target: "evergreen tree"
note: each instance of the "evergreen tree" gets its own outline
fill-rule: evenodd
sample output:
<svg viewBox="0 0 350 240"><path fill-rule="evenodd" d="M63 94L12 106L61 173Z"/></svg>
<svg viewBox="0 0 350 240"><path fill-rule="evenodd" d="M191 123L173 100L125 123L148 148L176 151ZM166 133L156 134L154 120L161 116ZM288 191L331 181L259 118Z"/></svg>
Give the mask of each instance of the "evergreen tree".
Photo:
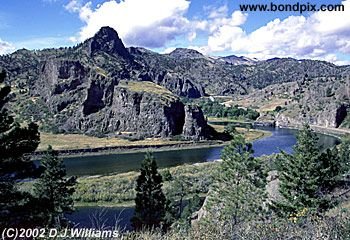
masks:
<svg viewBox="0 0 350 240"><path fill-rule="evenodd" d="M343 172L342 165L339 152L336 146L332 149L328 149L324 152L320 154L319 161L319 179L318 183L320 187L320 191L324 194L327 194L333 190L339 182L339 180L341 180Z"/></svg>
<svg viewBox="0 0 350 240"><path fill-rule="evenodd" d="M167 199L165 221L166 226L170 226L171 225L175 222L179 220L180 220L181 223L187 216L183 217L183 213L188 205L188 203L186 206L185 197L189 195L189 190L192 186L193 184L189 178L185 176L181 176L181 178L177 177L173 178L171 184L171 188L168 189L167 194ZM191 200L190 199L187 203L191 202ZM190 209L187 208L188 213Z"/></svg>
<svg viewBox="0 0 350 240"><path fill-rule="evenodd" d="M195 194L192 198L189 199L187 204L184 208L178 221L178 226L182 228L182 229L186 229L190 227L191 226L192 214L197 211L202 207L203 202L199 196L200 195Z"/></svg>
<svg viewBox="0 0 350 240"><path fill-rule="evenodd" d="M36 175L36 168L28 155L36 150L40 140L37 124L30 123L25 127L20 126L8 112L6 105L9 101L10 87L4 84L4 81L6 76L5 72L1 72L0 75L0 228L5 227L10 227L33 226L35 215L35 205L32 196L28 193L20 191L17 187L17 183L22 179L32 177Z"/></svg>
<svg viewBox="0 0 350 240"><path fill-rule="evenodd" d="M309 125L305 125L302 130L300 130L297 136L297 142L294 148L294 154L288 154L282 151L282 155L279 159L279 178L280 182L279 191L282 197L282 199L272 204L276 211L282 215L292 216L301 212L314 212L320 210L319 207L325 203L321 198L320 189L321 181L322 181L320 173L319 152L319 148L317 146L318 139L315 133L310 129Z"/></svg>
<svg viewBox="0 0 350 240"><path fill-rule="evenodd" d="M213 213L213 217L217 216L218 219L225 221L233 226L257 217L262 215L264 212L263 207L266 196L265 192L266 182L266 173L262 164L260 161L252 156L253 152L251 143L246 143L242 135L236 135L227 147L225 147L222 153L222 159L223 161L220 166L219 174L216 178L216 182L213 187L212 191L209 195L209 211Z"/></svg>
<svg viewBox="0 0 350 240"><path fill-rule="evenodd" d="M147 153L144 159L141 164L140 174L137 179L136 192L135 205L136 203L134 215L132 219L132 226L137 230L144 228L156 228L161 226L165 213L166 198L162 190L162 177L159 173L157 169L157 165L155 159L151 153Z"/></svg>
<svg viewBox="0 0 350 240"><path fill-rule="evenodd" d="M346 138L342 139L342 143L340 144L338 153L340 166L340 171L342 175L350 175L350 138L349 136Z"/></svg>
<svg viewBox="0 0 350 240"><path fill-rule="evenodd" d="M45 156L41 160L41 165L44 170L40 177L34 185L34 192L40 203L40 207L45 227L56 227L58 228L66 225L66 220L64 217L64 213L71 213L73 210L73 200L72 195L74 192L74 186L76 183L76 177L66 177L66 170L62 160L58 158L58 153L49 146Z"/></svg>

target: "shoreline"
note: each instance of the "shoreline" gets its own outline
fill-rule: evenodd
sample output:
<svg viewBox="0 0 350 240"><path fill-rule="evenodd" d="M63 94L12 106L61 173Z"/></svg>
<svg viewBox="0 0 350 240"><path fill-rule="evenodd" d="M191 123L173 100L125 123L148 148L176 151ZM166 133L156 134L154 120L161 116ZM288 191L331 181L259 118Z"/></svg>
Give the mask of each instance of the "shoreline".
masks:
<svg viewBox="0 0 350 240"><path fill-rule="evenodd" d="M332 137L334 137L340 140L345 136L349 136L350 134L350 129L343 129L333 128L316 125L310 125L310 128L316 132L314 133L317 133L325 135ZM282 125L280 126L276 126L276 128L282 128L296 130L301 130L302 128L302 126L294 125Z"/></svg>
<svg viewBox="0 0 350 240"><path fill-rule="evenodd" d="M67 158L85 156L97 156L104 155L121 154L125 154L151 151L152 152L159 152L177 150L184 149L182 150L204 148L219 147L227 145L230 141L214 140L203 140L201 141L187 141L171 143L171 141L161 144L145 144L135 145L113 146L90 148L62 149L56 150L62 158ZM345 129L336 129L313 125L309 125L315 132L340 139L345 136L350 134L350 130L348 131ZM251 129L253 130L260 131L261 135L249 141L253 141L267 137L271 135L269 131L264 130L260 129ZM45 154L46 150L41 150L34 152L31 156L38 160ZM300 126L291 125L289 126L284 125L282 126L276 126L276 128L283 128L287 129L300 130Z"/></svg>
<svg viewBox="0 0 350 240"><path fill-rule="evenodd" d="M84 148L76 149L56 150L62 158L67 158L83 156L94 156L116 154L124 154L140 152L145 152L149 151L156 152L168 151L182 149L192 149L203 148L218 147L227 145L230 141L212 140L205 140L207 141L192 142L174 143L170 143L159 145L143 145L121 146L100 147L96 148ZM39 159L44 155L46 151L37 151L31 156L37 159Z"/></svg>
<svg viewBox="0 0 350 240"><path fill-rule="evenodd" d="M181 142L177 141L173 143L170 141L160 144L146 144L124 145L85 148L65 149L60 149L56 150L61 158L67 158L83 156L94 156L116 154L124 154L150 151L155 152L178 150L183 149L183 150L190 149L218 147L227 145L230 141L214 140L202 140L200 141L185 141ZM271 135L269 131L258 129L251 129L260 133L259 135L248 141L253 141L267 137ZM45 154L46 150L39 150L30 155L37 160L41 158Z"/></svg>

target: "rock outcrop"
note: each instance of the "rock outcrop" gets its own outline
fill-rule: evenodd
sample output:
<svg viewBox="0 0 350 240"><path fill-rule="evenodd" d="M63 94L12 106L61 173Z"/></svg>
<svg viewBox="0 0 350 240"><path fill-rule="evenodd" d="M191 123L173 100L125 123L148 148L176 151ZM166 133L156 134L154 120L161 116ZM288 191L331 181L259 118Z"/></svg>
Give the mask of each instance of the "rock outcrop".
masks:
<svg viewBox="0 0 350 240"><path fill-rule="evenodd" d="M39 122L43 129L48 131L72 133L82 133L96 136L109 135L122 135L133 138L154 137L169 137L182 134L186 139L192 139L196 140L209 138L208 125L204 120L203 113L198 109L186 108L174 91L181 96L199 97L204 94L202 89L196 86L189 80L181 78L175 74L164 72L151 72L147 67L135 61L133 57L123 44L116 31L108 27L104 27L92 38L74 48L51 50L46 50L35 52L23 50L14 53L11 57L2 59L1 66L10 73L9 81L14 88L19 88L22 95L16 96L29 103L13 107L18 110L17 114L25 120L27 116ZM20 61L20 56L26 56L30 61ZM172 92L159 85L164 85L173 90ZM192 127L191 131L188 130L188 125Z"/></svg>
<svg viewBox="0 0 350 240"><path fill-rule="evenodd" d="M122 135L133 138L156 137L169 137L177 135L182 135L187 139L199 140L209 138L209 128L200 109L189 107L185 107L178 97L165 88L149 81L129 81L106 75L98 69L93 69L84 66L78 61L72 61L53 59L42 63L39 78L34 84L30 92L34 96L42 100L52 115L47 124L55 127L56 131L70 133L82 133L96 136L109 135ZM35 101L31 104L35 106Z"/></svg>
<svg viewBox="0 0 350 240"><path fill-rule="evenodd" d="M102 27L95 36L74 47L53 49L46 49L38 51L19 50L11 55L0 56L0 66L9 73L9 81L24 88L28 87L32 82L38 78L43 62L58 59L65 61L79 61L85 68L98 69L108 75L117 75L123 79L150 81L165 87L176 95L191 98L195 98L207 95L245 95L256 89L260 89L273 84L297 81L305 77L329 77L350 76L350 66L338 66L324 61L300 60L289 58L275 58L264 61L257 61L243 57L230 56L219 58L214 58L205 56L195 50L179 48L168 54L159 54L143 48L135 47L126 48L115 30L109 27Z"/></svg>
<svg viewBox="0 0 350 240"><path fill-rule="evenodd" d="M74 124L66 124L67 130L72 130L77 129L85 133L98 134L119 134L132 136L137 138L144 137L167 137L182 134L182 129L185 117L184 107L177 97L165 89L151 82L142 82L122 81L111 89L110 97L107 101L108 89L109 88L93 85L97 90L90 91L89 89L82 110L73 116L74 121L68 121ZM88 99L97 99L94 101L88 101ZM86 109L89 109L88 113ZM193 135L192 137L198 137Z"/></svg>
<svg viewBox="0 0 350 240"><path fill-rule="evenodd" d="M175 118L167 117L163 120L157 118L160 125L154 129L147 125L138 126L129 119L130 124L107 119L116 119L116 114L130 117L111 108L122 109L115 96L133 102L135 106L149 98L158 98L157 94L143 93L142 89L132 92L120 89L120 81L151 82L168 90L176 96L187 98L197 98L208 95L227 95L234 96L247 95L272 84L283 85L301 80L318 79L315 84L306 82L295 90L286 111L277 116L277 126L294 122L306 122L335 127L342 126L346 122L350 127L349 106L349 86L350 66L337 66L323 61L299 60L290 58L282 59L276 58L264 61L258 61L251 65L243 64L236 65L229 61L238 59L234 56L230 56L224 60L205 56L194 50L178 49L169 54L159 54L143 48L135 47L126 48L114 28L102 27L95 36L76 46L67 48L48 49L33 51L22 49L8 55L0 56L0 69L4 69L8 74L7 82L17 94L20 104L13 108L21 119L39 121L43 127L55 127L57 131L107 132L144 132L146 136L151 135L169 136L180 133L180 125L186 138L194 133L200 139L209 132L202 121L200 111L194 108L186 115L186 109L176 110L174 114L178 116L183 111L186 117L181 124ZM153 111L142 113L138 110L128 109L130 114L140 114L133 121L138 121ZM176 101L163 111L165 115L173 109L181 109ZM190 124L186 119L192 119L191 114L199 118ZM156 101L151 100L159 109L163 109ZM172 126L176 121L176 131ZM240 60L249 60L241 56ZM101 124L98 128L92 124ZM141 109L142 105L134 109ZM141 126L148 126L145 130ZM316 87L322 86L321 90Z"/></svg>
<svg viewBox="0 0 350 240"><path fill-rule="evenodd" d="M208 136L213 136L213 134L215 134L213 129L209 126L208 126L203 114L202 110L197 106L186 105L185 110L185 122L183 128L183 136L188 139L192 139L196 138L196 140L198 140L208 138Z"/></svg>
<svg viewBox="0 0 350 240"><path fill-rule="evenodd" d="M350 110L350 83L349 79L327 79L317 78L297 82L297 86L293 92L294 98L295 100L288 105L285 110L276 115L276 126L285 127L298 127L304 123L326 127L337 128L342 126L349 114Z"/></svg>
<svg viewBox="0 0 350 240"><path fill-rule="evenodd" d="M96 33L94 37L89 39L83 44L87 46L87 48L88 54L91 56L99 52L102 52L113 55L117 55L125 59L129 59L132 57L131 56L125 47L122 41L115 30L109 27L103 27Z"/></svg>

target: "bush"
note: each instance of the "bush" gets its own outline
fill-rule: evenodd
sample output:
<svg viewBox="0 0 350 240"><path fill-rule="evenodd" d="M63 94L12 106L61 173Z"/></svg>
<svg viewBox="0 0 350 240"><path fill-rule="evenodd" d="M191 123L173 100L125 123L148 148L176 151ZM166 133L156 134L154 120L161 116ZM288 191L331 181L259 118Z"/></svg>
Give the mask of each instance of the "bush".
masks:
<svg viewBox="0 0 350 240"><path fill-rule="evenodd" d="M199 104L203 111L206 116L217 117L227 117L235 119L244 118L242 119L256 120L260 115L258 112L253 109L249 108L245 109L244 108L240 108L238 105L230 107L227 107L217 102L207 101L200 101Z"/></svg>

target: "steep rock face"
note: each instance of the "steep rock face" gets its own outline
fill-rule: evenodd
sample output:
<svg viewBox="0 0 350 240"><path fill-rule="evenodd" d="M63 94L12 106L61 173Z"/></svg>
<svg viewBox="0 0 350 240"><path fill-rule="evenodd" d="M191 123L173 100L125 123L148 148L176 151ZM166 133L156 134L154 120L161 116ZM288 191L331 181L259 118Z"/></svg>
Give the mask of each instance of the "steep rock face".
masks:
<svg viewBox="0 0 350 240"><path fill-rule="evenodd" d="M161 55L146 49L131 47L129 51L138 66L142 66L142 71L139 73L138 78L144 81L152 81L168 89L178 96L192 98L197 98L206 95L203 85L195 80L194 76L183 72L182 67L178 64L184 61L206 61L204 56L197 52L194 56L192 51L189 52L182 49L174 56L172 55Z"/></svg>
<svg viewBox="0 0 350 240"><path fill-rule="evenodd" d="M345 77L343 78L319 78L297 81L292 92L293 100L290 104L285 107L285 110L276 115L276 126L299 126L304 123L308 123L313 125L317 125L327 127L337 128L341 126L349 114L350 110L350 79Z"/></svg>
<svg viewBox="0 0 350 240"><path fill-rule="evenodd" d="M282 113L277 114L276 119L276 126L281 127L300 127L302 124L307 123L312 125L316 125L326 127L338 128L346 117L350 108L350 106L342 105L336 106L336 104L329 104L323 108L322 111L318 111L317 113L302 113L295 115L297 116L292 117L288 114Z"/></svg>
<svg viewBox="0 0 350 240"><path fill-rule="evenodd" d="M344 125L344 121L350 126L349 107L349 84L350 66L337 66L323 61L299 60L289 58L283 59L278 58L257 62L253 65L234 65L225 61L204 56L194 50L178 49L169 54L160 54L141 48L133 47L126 49L116 31L108 27L103 27L95 36L74 47L41 50L39 51L19 50L12 54L0 56L0 68L8 72L7 82L11 85L17 94L20 104L14 108L22 119L33 118L47 126L56 126L63 131L76 131L105 132L130 130L126 127L115 127L123 125L123 121L103 120L109 118L114 118L116 112L111 110L112 106L116 104L115 96L120 94L116 89L120 82L125 80L139 82L150 81L169 90L173 94L181 97L196 98L207 95L229 95L233 96L246 95L274 83L280 85L297 81L317 78L318 82L309 86L305 83L293 92L293 99L288 101L287 110L279 115L278 124L283 122L282 116L287 117L290 121L315 123L335 127ZM177 134L181 130L172 130L171 123L176 121L168 117L169 121L165 123L159 120L159 123L165 125L159 131L154 129L149 131L163 136ZM137 97L132 101L141 102L149 93L142 94L142 89L135 89ZM94 130L92 125L95 120L105 126ZM175 110L176 114L181 115L182 110ZM192 132L188 126L185 135ZM180 108L176 104L170 108ZM175 124L177 129L182 125ZM135 126L129 129L140 129ZM156 93L151 96L160 97ZM124 101L131 101L130 97ZM111 124L112 128L107 128Z"/></svg>
<svg viewBox="0 0 350 240"><path fill-rule="evenodd" d="M126 48L115 30L109 27L103 27L93 37L74 47L53 49L48 49L37 51L20 50L12 54L0 57L0 66L9 72L9 82L13 82L21 88L26 88L36 81L41 71L42 63L54 59L62 59L62 61L79 61L83 67L95 70L99 68L104 75L118 76L119 80L127 79L141 81L151 81L168 89L178 96L193 98L209 95L245 95L257 88L261 89L271 84L291 82L301 79L305 76L314 77L323 76L327 77L334 76L350 76L350 66L336 66L327 62L307 60L298 60L290 58L281 59L276 58L265 61L256 61L241 57L230 56L217 59L205 56L194 50L186 49L177 49L169 54L159 54L143 48L134 47ZM236 60L247 62L254 62L254 64L232 64Z"/></svg>
<svg viewBox="0 0 350 240"><path fill-rule="evenodd" d="M115 30L109 27L102 27L93 38L90 39L85 43L88 47L88 51L89 55L92 55L100 51L103 52L114 55L118 55L123 58L128 59L131 57L129 53L125 47L122 41Z"/></svg>
<svg viewBox="0 0 350 240"><path fill-rule="evenodd" d="M112 133L113 134L120 134L138 137L167 137L181 134L185 116L183 105L174 95L174 99L163 99L154 93L146 91L136 91L124 85L133 83L124 81L121 85L115 86L113 90L113 97L110 106L106 106L103 100L102 102L105 107L88 114L84 111L87 107L91 108L91 105L84 104L83 110L72 118L75 120L68 123L75 123L74 125L65 125L72 130L77 130L95 135ZM104 92L90 91L89 92L87 99L97 99L101 96L104 96ZM97 105L95 100L92 107ZM142 85L145 83L136 83ZM93 94L90 98L89 94ZM98 96L94 97L96 93Z"/></svg>
<svg viewBox="0 0 350 240"><path fill-rule="evenodd" d="M196 138L196 140L199 140L207 138L213 134L213 130L212 128L208 126L203 114L202 110L197 106L186 105L185 110L185 122L183 128L183 134L185 138L192 138L190 139Z"/></svg>
<svg viewBox="0 0 350 240"><path fill-rule="evenodd" d="M195 140L209 138L208 132L204 131L208 126L200 109L186 108L176 95L163 87L148 81L132 81L120 80L103 75L90 69L83 69L77 62L51 61L44 64L42 74L52 73L51 81L45 84L41 81L36 82L42 91L36 93L38 97L44 100L54 117L49 124L57 127L59 132L76 133L83 133L96 136L109 135L122 135L135 138L152 137L169 137L183 134L186 138ZM83 71L85 78L74 79L76 71ZM73 87L69 84L73 81L79 81L78 85ZM200 129L189 131L187 126ZM63 75L58 74L61 68ZM57 91L58 85L61 90ZM186 129L184 126L186 121Z"/></svg>
<svg viewBox="0 0 350 240"><path fill-rule="evenodd" d="M82 84L88 73L91 69L86 68L78 61L70 61L58 59L52 59L50 60L41 62L40 67L40 71L38 79L34 83L34 87L30 89L32 95L39 95L47 99L51 96L54 95L63 93L65 91L70 91L75 90L78 86Z"/></svg>

